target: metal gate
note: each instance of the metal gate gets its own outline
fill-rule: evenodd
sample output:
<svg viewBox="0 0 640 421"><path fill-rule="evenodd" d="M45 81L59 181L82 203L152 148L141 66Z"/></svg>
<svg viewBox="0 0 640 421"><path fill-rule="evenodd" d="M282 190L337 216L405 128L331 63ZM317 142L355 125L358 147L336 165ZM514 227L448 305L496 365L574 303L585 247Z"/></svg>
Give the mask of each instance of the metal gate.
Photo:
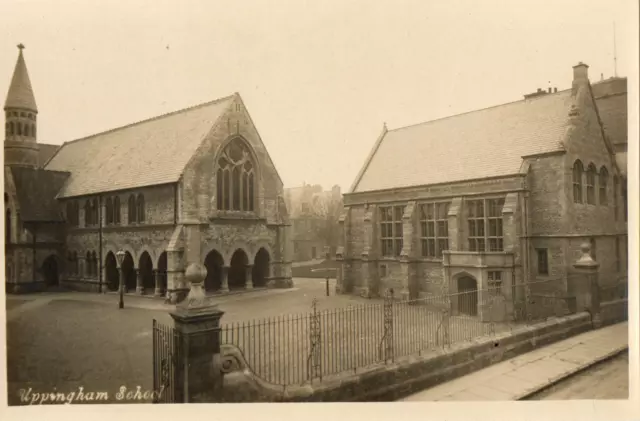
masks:
<svg viewBox="0 0 640 421"><path fill-rule="evenodd" d="M171 327L166 326L159 323L154 318L153 323L153 376L154 396L153 403L182 403L182 377L179 371L179 362L181 359L181 337L180 332Z"/></svg>

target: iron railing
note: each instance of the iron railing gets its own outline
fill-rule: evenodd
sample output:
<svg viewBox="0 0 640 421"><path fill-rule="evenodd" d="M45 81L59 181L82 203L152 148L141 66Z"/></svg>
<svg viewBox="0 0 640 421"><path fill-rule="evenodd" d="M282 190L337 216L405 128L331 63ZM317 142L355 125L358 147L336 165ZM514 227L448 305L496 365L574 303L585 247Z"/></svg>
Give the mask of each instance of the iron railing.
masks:
<svg viewBox="0 0 640 421"><path fill-rule="evenodd" d="M153 323L153 384L154 390L153 403L182 403L182 390L179 369L179 363L181 359L181 355L182 337L179 331L171 327L158 323L154 318Z"/></svg>
<svg viewBox="0 0 640 421"><path fill-rule="evenodd" d="M424 354L445 347L479 339L510 331L519 326L541 322L551 317L558 317L575 313L575 299L557 292L566 288L558 288L558 278L515 285L507 291L503 288L484 289L432 296L411 300L399 300L394 298L392 290L388 291L382 302L321 311L317 310L317 299L313 301L311 313L280 316L257 321L243 322L222 325L221 343L236 345L242 350L247 362L256 375L271 383L281 385L302 384L331 375L356 371L377 364L389 364L404 356Z"/></svg>

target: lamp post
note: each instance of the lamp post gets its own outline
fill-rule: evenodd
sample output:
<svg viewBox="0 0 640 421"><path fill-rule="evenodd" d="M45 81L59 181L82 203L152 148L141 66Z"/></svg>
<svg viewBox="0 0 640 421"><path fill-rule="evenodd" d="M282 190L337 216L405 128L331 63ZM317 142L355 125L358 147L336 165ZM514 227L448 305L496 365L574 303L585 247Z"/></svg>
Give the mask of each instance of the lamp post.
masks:
<svg viewBox="0 0 640 421"><path fill-rule="evenodd" d="M122 249L116 252L116 258L118 266L119 278L119 309L123 309L124 307L123 297L124 293L124 284L122 266L123 261L125 256L125 253Z"/></svg>

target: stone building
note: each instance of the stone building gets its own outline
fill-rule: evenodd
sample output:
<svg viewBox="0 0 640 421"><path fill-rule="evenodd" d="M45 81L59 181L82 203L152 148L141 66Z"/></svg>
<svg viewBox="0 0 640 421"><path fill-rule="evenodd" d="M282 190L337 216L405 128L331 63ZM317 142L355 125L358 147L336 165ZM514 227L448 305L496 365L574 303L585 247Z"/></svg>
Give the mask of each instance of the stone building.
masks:
<svg viewBox="0 0 640 421"><path fill-rule="evenodd" d="M587 65L581 63L573 67L572 89L534 92L519 101L392 130L383 129L364 165L344 199L344 209L340 218L342 243L336 256L343 264L337 288L341 292L375 296L390 288L404 297L416 298L471 291L475 304L483 301L482 291L488 289L507 297L519 291L513 285L538 280L560 296L572 296L572 265L580 255L580 244L589 241L600 265L600 280L607 282L626 276L627 259L626 188L626 79L614 78L591 84L588 78ZM477 314L480 308L473 304L467 312Z"/></svg>
<svg viewBox="0 0 640 421"><path fill-rule="evenodd" d="M285 188L285 202L289 211L292 229L293 261L306 261L325 257L325 250L334 255L338 240L338 219L342 206L342 197L340 187L336 185L326 192L320 185L312 185L304 183L301 187Z"/></svg>
<svg viewBox="0 0 640 421"><path fill-rule="evenodd" d="M116 291L119 283L116 252L125 251L122 267L125 289L130 292L167 297L175 301L184 287L184 268L195 261L207 267L206 290L218 292L257 287L290 287L291 280L288 213L284 202L282 181L238 93L196 106L65 143L51 155L49 146L37 143L37 109L21 47L5 106L5 143L6 285L9 292L36 290L56 284L87 291Z"/></svg>

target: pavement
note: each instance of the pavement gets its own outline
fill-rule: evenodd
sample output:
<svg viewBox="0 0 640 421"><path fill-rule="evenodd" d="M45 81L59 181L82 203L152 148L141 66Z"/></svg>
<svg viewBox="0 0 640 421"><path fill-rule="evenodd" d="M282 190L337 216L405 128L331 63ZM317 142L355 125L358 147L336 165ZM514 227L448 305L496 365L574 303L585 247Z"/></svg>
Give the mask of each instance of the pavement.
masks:
<svg viewBox="0 0 640 421"><path fill-rule="evenodd" d="M577 335L488 367L475 372L406 397L401 401L506 401L523 400L571 376L628 350L628 321Z"/></svg>

